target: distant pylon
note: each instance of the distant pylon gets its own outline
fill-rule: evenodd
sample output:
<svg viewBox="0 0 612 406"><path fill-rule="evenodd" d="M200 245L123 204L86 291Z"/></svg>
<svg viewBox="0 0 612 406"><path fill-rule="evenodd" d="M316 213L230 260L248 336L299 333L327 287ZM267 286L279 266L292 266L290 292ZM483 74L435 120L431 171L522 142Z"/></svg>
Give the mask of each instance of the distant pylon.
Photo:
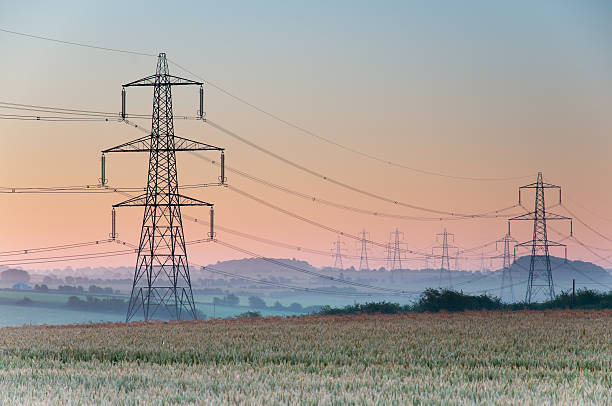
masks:
<svg viewBox="0 0 612 406"><path fill-rule="evenodd" d="M390 234L393 236L393 250L392 263L391 270L402 269L401 256L401 250L400 245L402 244L400 241L400 233L402 237L402 240L404 236L404 232L400 232L396 227L396 230Z"/></svg>
<svg viewBox="0 0 612 406"><path fill-rule="evenodd" d="M386 257L387 255L386 264L386 268L388 271L392 270L393 260L392 249L392 245L390 241L386 244Z"/></svg>
<svg viewBox="0 0 612 406"><path fill-rule="evenodd" d="M480 272L484 272L486 267L485 262L485 256L484 249L481 253L480 260Z"/></svg>
<svg viewBox="0 0 612 406"><path fill-rule="evenodd" d="M346 250L345 249L344 247L345 243L340 241L340 237L338 237L337 241L333 243L333 246L332 251L334 259L334 263L333 268L339 269L343 269L342 251Z"/></svg>
<svg viewBox="0 0 612 406"><path fill-rule="evenodd" d="M550 300L554 299L555 295L549 252L549 247L565 247L565 245L557 242L550 241L547 236L547 229L546 225L548 220L570 220L570 235L572 235L571 228L571 218L548 212L546 212L545 205L545 189L559 189L559 204L561 204L561 187L543 182L542 172L538 172L537 182L519 188L519 206L521 203L521 189L535 189L535 204L534 211L526 214L509 219L509 221L522 220L526 220L533 221L533 237L531 241L527 241L516 245L515 247L531 247L531 253L529 273L526 293L525 298L526 303L531 303L533 299L537 297L538 293L543 293L545 298Z"/></svg>
<svg viewBox="0 0 612 406"><path fill-rule="evenodd" d="M511 257L510 248L511 243L515 243L517 242L510 234L509 229L508 232L502 239L496 241L496 250L497 248L497 244L502 243L504 244L504 250L503 255L495 258L503 258L502 278L501 285L500 295L502 298L506 295L510 297L512 302L515 302L515 298L513 286L511 269L513 261Z"/></svg>
<svg viewBox="0 0 612 406"><path fill-rule="evenodd" d="M432 248L432 255L436 249L441 249L441 257L440 276L440 280L439 287L442 288L452 289L452 282L450 268L449 248L457 248L457 247L449 245L448 237L451 236L454 243L454 234L448 233L445 227L443 233L436 234L436 240L438 237L442 237L442 246L437 246ZM456 259L458 259L458 251L457 253Z"/></svg>
<svg viewBox="0 0 612 406"><path fill-rule="evenodd" d="M364 229L361 234L361 248L360 259L359 270L369 270L368 256L367 251L367 247L368 241L370 237L370 234L365 231L365 229Z"/></svg>

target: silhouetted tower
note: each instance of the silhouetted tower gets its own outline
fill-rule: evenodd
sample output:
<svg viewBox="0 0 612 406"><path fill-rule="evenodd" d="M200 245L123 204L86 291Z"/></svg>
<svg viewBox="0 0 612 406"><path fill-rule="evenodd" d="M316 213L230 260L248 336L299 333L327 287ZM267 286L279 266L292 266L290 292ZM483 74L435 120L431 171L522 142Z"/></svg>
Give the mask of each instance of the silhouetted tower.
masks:
<svg viewBox="0 0 612 406"><path fill-rule="evenodd" d="M333 243L333 246L332 251L334 259L334 263L333 268L339 269L343 269L342 253L345 249L344 247L345 243L340 241L340 237L338 237L337 241Z"/></svg>
<svg viewBox="0 0 612 406"><path fill-rule="evenodd" d="M369 270L369 267L367 251L367 246L370 236L371 235L364 230L366 229L364 229L361 234L361 248L360 259L359 270Z"/></svg>
<svg viewBox="0 0 612 406"><path fill-rule="evenodd" d="M553 279L549 253L549 247L565 247L565 245L557 242L550 241L547 236L547 230L546 225L549 220L570 220L570 236L572 232L571 218L548 212L546 212L545 205L545 189L559 189L559 204L561 204L561 187L543 182L542 172L538 172L537 182L519 188L519 206L521 203L521 189L535 189L535 204L534 211L526 214L509 219L509 221L533 221L533 237L531 241L524 242L516 245L516 247L531 247L531 253L529 273L525 301L529 304L540 292L544 294L545 298L552 300L555 296Z"/></svg>
<svg viewBox="0 0 612 406"><path fill-rule="evenodd" d="M386 264L386 268L388 271L392 270L393 260L392 245L390 241L386 244L386 253L387 257Z"/></svg>
<svg viewBox="0 0 612 406"><path fill-rule="evenodd" d="M511 298L511 302L515 302L515 298L513 286L511 269L513 261L511 256L511 252L510 248L511 244L517 242L510 234L510 229L508 232L502 239L496 241L496 249L498 248L498 244L504 243L504 250L502 255L494 257L492 258L503 258L502 277L500 295L503 299L505 296Z"/></svg>
<svg viewBox="0 0 612 406"><path fill-rule="evenodd" d="M391 270L402 269L401 256L401 250L400 245L402 244L400 240L400 233L403 239L405 233L401 232L397 229L393 232L391 234L393 241L393 246L392 250L393 252L392 259L392 263Z"/></svg>
<svg viewBox="0 0 612 406"><path fill-rule="evenodd" d="M132 289L126 317L127 322L141 310L145 320L151 319L160 308L166 309L169 318L182 319L185 312L189 318L196 318L196 311L193 297L181 215L181 206L209 206L212 214L212 204L180 194L176 162L176 151L220 151L222 155L225 149L175 136L174 131L171 87L182 85L194 85L202 87L202 83L170 75L165 53L159 53L156 74L123 85L121 118L125 120L125 88L135 86L153 86L153 105L151 134L124 144L105 150L103 154L113 152L149 152L148 180L145 193L117 204L112 207L145 207Z"/></svg>
<svg viewBox="0 0 612 406"><path fill-rule="evenodd" d="M486 269L485 259L485 255L484 250L481 252L480 259L480 272L484 272ZM456 267L455 268L456 270Z"/></svg>
<svg viewBox="0 0 612 406"><path fill-rule="evenodd" d="M454 234L448 233L445 227L443 232L436 235L437 242L441 236L442 240L442 246L437 246L432 248L432 255L434 252L434 250L441 249L441 257L440 278L440 282L439 287L442 288L452 289L452 282L450 268L450 264L449 249L454 249L458 247L449 245L449 236L452 237L452 241L454 244ZM457 260L458 258L458 251L457 253Z"/></svg>
<svg viewBox="0 0 612 406"><path fill-rule="evenodd" d="M454 263L454 268L455 270L459 270L459 261L458 263L459 258L459 254L458 250L455 254Z"/></svg>

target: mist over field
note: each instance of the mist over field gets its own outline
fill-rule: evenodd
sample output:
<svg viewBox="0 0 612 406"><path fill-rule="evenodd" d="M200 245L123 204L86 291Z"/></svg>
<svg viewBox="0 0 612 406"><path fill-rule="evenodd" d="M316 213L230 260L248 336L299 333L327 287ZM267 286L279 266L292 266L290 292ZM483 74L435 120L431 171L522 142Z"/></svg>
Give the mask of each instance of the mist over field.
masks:
<svg viewBox="0 0 612 406"><path fill-rule="evenodd" d="M441 282L439 269L399 270L388 271L383 268L369 271L350 269L316 268L306 262L293 259L277 259L283 263L349 281L403 290L411 293L399 294L386 294L327 280L321 277L287 271L283 266L271 264L262 259L253 258L220 262L211 265L215 270L228 272L232 275L243 275L282 286L267 286L237 277L220 275L198 268L191 268L192 285L197 308L202 319L234 317L247 312L258 312L263 316L289 316L310 314L325 306L340 307L357 303L385 301L403 305L415 303L426 288L438 288ZM5 272L9 269L0 266L0 326L17 326L27 324L65 324L124 320L132 285L133 267L107 268L103 267L18 271ZM578 288L608 291L602 287L612 282L612 276L609 271L590 263L572 261L568 265L562 258L552 258L556 288L558 292L571 290L574 278ZM458 291L499 297L503 270L486 270L480 271L451 271L453 287ZM524 301L529 256L518 259L511 269L514 283L523 282L512 287L514 299L507 288L501 299L507 303ZM283 283L288 286L302 286L312 291L297 291L282 287ZM160 313L161 320L167 317ZM576 274L575 267L582 273Z"/></svg>

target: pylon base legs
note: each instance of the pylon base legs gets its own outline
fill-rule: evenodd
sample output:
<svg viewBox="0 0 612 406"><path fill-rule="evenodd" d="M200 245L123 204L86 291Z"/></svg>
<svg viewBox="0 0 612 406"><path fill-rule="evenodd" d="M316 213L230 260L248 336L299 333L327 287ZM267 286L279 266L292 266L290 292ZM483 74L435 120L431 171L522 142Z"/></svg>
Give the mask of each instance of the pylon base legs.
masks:
<svg viewBox="0 0 612 406"><path fill-rule="evenodd" d="M174 319L178 320L185 319L197 319L197 314L191 289L184 287L180 288L166 287L135 287L132 291L126 317L126 323L139 313L143 315L144 320L147 321L155 318Z"/></svg>

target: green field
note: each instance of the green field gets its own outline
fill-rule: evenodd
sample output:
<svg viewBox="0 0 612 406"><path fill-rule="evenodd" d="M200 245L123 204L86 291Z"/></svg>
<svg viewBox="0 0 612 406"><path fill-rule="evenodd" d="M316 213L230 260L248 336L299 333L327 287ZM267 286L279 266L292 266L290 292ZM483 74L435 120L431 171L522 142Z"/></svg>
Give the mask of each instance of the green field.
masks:
<svg viewBox="0 0 612 406"><path fill-rule="evenodd" d="M69 296L77 296L84 301L89 294L83 293L77 294L73 293L53 292L44 293L33 291L22 291L0 290L0 327L7 326L15 326L48 324L55 325L106 321L111 322L124 320L127 308L118 312L79 310L66 307ZM282 311L270 309L255 309L248 306L248 296L240 296L240 306L212 305L213 297L220 297L224 295L195 295L196 307L208 318L231 318L248 311L258 311L264 316L291 316L297 314L287 310ZM20 302L27 298L33 302L28 305L24 305ZM126 295L113 295L127 301L130 297ZM107 295L93 295L103 298ZM134 320L139 319L138 314Z"/></svg>
<svg viewBox="0 0 612 406"><path fill-rule="evenodd" d="M221 320L203 322L111 324L51 327L0 328L0 404L170 404L179 403L212 404L542 404L611 404L612 397L612 311L547 311L543 312L484 312L441 314L376 315L341 317L309 317Z"/></svg>

